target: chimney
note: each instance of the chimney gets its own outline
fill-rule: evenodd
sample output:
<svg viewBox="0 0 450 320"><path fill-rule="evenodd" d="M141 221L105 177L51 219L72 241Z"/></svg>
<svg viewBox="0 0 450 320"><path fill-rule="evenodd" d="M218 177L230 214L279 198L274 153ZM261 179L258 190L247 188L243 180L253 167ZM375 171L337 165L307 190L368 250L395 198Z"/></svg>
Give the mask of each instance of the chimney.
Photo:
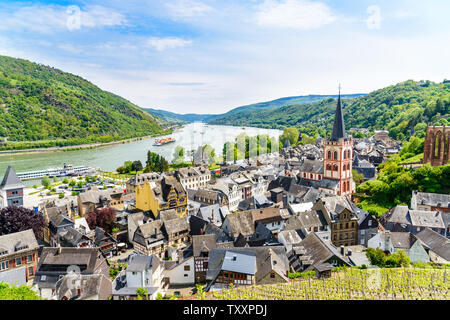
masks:
<svg viewBox="0 0 450 320"><path fill-rule="evenodd" d="M283 207L287 207L288 206L288 202L287 195L283 195Z"/></svg>
<svg viewBox="0 0 450 320"><path fill-rule="evenodd" d="M341 255L344 255L344 246L340 246L340 251Z"/></svg>
<svg viewBox="0 0 450 320"><path fill-rule="evenodd" d="M157 237L157 228L155 228L154 236L156 240Z"/></svg>
<svg viewBox="0 0 450 320"><path fill-rule="evenodd" d="M81 297L81 288L78 288L77 291L78 297Z"/></svg>
<svg viewBox="0 0 450 320"><path fill-rule="evenodd" d="M347 256L351 256L352 252L351 249L348 249L347 254Z"/></svg>

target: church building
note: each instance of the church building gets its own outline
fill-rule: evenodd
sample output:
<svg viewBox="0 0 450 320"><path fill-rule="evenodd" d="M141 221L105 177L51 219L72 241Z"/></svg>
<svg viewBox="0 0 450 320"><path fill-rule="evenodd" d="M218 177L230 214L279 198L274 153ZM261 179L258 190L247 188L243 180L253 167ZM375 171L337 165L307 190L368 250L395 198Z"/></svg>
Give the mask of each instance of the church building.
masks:
<svg viewBox="0 0 450 320"><path fill-rule="evenodd" d="M307 167L317 167L313 172L304 172L312 170L303 170L301 165L298 176L300 185L311 187L329 192L336 195L344 195L349 196L355 192L356 186L352 176L353 148L353 138L346 133L342 108L341 96L339 91L339 95L331 137L323 140L323 159L321 167L319 159L314 161L319 163L315 166L308 165ZM305 166L310 163L306 159L304 162Z"/></svg>

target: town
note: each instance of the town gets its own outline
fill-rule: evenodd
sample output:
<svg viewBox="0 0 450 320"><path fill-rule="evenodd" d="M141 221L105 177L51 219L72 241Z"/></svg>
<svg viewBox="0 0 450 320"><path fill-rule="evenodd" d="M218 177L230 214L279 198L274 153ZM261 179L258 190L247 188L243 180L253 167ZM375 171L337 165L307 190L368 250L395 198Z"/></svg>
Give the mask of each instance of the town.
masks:
<svg viewBox="0 0 450 320"><path fill-rule="evenodd" d="M74 300L195 299L242 288L273 285L286 285L307 276L311 279L330 279L336 270L349 269L369 270L384 267L380 260L392 267L427 265L437 267L450 265L450 195L413 190L410 203L396 205L378 217L358 207L359 196L356 192L355 171L365 181L374 180L378 174L377 167L402 150L402 144L390 138L388 131L376 131L372 137L354 138L346 130L341 99L339 95L331 136L316 139L314 144L292 145L287 137L282 143L283 149L240 160L223 161L219 169L211 169L209 160L200 146L191 166L163 172L137 173L121 185L111 178L104 186L96 173L88 172L71 186L80 192L71 193L62 187L62 197L53 192L46 198L30 194L14 170L14 162L7 169L1 184L0 241L0 281L12 285L26 285L42 299L57 300ZM433 167L447 165L450 159L449 147L450 127L441 126L427 129L422 163L410 163L403 166L416 167L427 163ZM448 300L448 280L444 280L447 289L440 297Z"/></svg>

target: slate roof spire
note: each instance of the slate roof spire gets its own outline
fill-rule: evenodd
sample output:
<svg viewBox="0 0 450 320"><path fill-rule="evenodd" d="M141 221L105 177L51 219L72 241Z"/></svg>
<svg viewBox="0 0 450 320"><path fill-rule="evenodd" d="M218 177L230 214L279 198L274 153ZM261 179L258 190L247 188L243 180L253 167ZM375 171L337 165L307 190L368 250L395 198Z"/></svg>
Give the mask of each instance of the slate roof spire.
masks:
<svg viewBox="0 0 450 320"><path fill-rule="evenodd" d="M341 98L340 93L341 87L339 84L339 94L337 106L335 114L334 124L330 141L337 141L341 138L347 139L346 138L348 137L345 128L343 113L342 108Z"/></svg>
<svg viewBox="0 0 450 320"><path fill-rule="evenodd" d="M25 187L21 181L18 177L14 170L11 166L8 166L2 182L0 186L0 189L4 189L2 190L9 189L7 190L14 189L18 189L23 188Z"/></svg>

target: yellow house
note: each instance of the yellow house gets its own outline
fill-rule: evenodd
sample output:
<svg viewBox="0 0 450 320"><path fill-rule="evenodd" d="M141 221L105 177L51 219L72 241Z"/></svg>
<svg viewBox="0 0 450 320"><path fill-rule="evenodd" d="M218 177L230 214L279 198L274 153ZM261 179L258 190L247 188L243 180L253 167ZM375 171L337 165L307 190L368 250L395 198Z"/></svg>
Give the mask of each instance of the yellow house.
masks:
<svg viewBox="0 0 450 320"><path fill-rule="evenodd" d="M159 181L153 181L151 182L147 181L142 185L137 186L135 191L136 197L136 209L143 211L151 211L155 219L159 216L160 211L165 210L174 209L179 217L185 216L187 211L187 193L178 180L173 177L166 177Z"/></svg>

